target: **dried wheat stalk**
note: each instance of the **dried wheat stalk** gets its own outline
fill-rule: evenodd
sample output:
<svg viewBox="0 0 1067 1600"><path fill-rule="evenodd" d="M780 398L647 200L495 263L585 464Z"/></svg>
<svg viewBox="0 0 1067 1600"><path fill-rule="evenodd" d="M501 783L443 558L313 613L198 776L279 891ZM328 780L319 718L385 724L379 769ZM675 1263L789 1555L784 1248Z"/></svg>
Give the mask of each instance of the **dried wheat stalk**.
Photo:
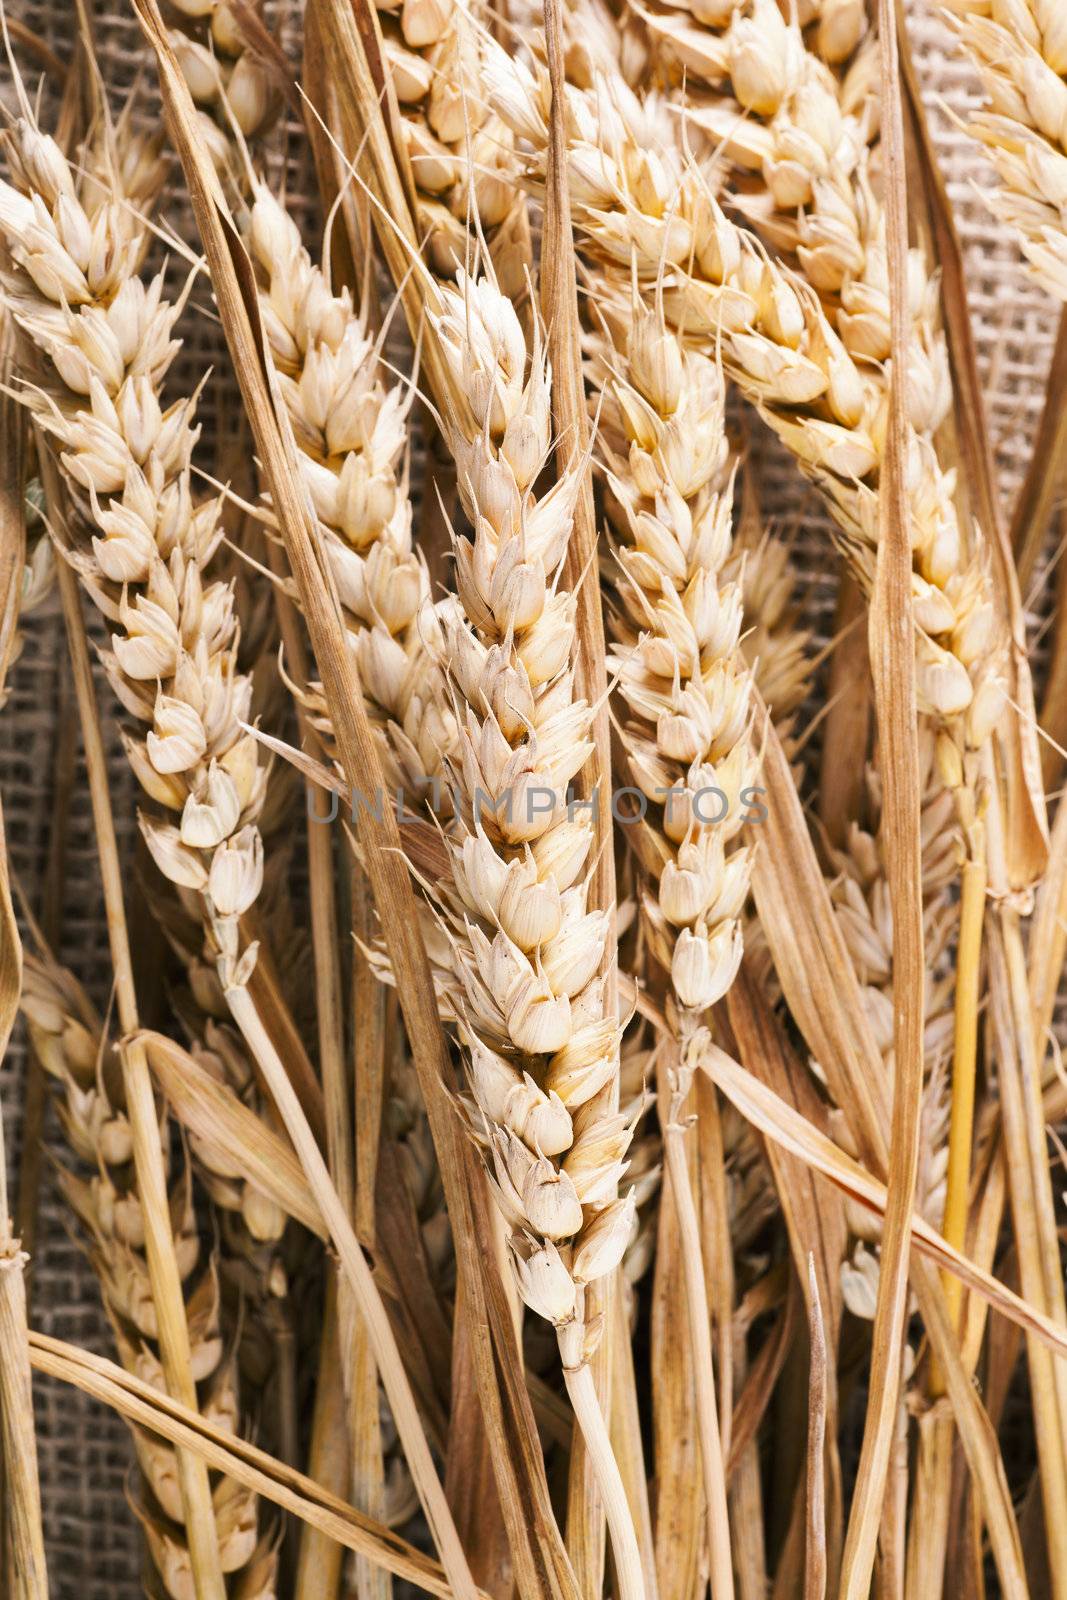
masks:
<svg viewBox="0 0 1067 1600"><path fill-rule="evenodd" d="M9 1200L6 1131L0 1105L0 1455L3 1461L0 1510L0 1558L6 1590L14 1600L47 1600L48 1584L36 1434L28 1348L28 1301L25 1269L33 1247L22 1207L22 1172L17 1216L13 1217ZM0 549L0 707L5 703L9 668L19 649L20 600L32 596L31 568L27 563L27 508L23 490L26 432L13 395L0 400ZM5 823L0 811L0 1059L5 1059L18 1009L24 971L21 937L13 908ZM0 328L0 370L6 386L14 345L14 329L6 315ZM26 1114L22 1130L23 1149L40 1131Z"/></svg>
<svg viewBox="0 0 1067 1600"><path fill-rule="evenodd" d="M990 107L969 118L968 128L986 146L1001 182L996 209L1019 233L1022 250L1034 274L1051 294L1067 301L1067 23L1057 0L953 0L960 40L980 74Z"/></svg>

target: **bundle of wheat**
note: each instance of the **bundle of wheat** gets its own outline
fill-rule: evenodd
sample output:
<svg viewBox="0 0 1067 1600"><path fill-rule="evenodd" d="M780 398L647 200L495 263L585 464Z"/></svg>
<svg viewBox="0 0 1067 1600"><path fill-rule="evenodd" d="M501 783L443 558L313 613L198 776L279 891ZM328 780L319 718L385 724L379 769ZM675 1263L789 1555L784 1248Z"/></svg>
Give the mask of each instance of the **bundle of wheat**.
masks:
<svg viewBox="0 0 1067 1600"><path fill-rule="evenodd" d="M1055 500L1059 444L1030 470L1013 573L962 304L944 304L930 240L956 293L964 274L893 7L852 0L584 0L506 16L441 0L309 0L303 37L288 8L245 0L134 0L162 88L163 126L141 137L145 99L109 116L121 22L85 13L58 117L12 73L18 108L3 139L0 284L10 326L0 396L0 675L44 581L41 554L26 558L23 484L54 545L115 981L113 1028L50 957L24 960L0 861L0 1029L21 1004L65 1142L56 1192L85 1235L120 1365L37 1334L19 1306L20 1262L0 1163L0 1393L5 1451L30 1435L29 1363L73 1381L132 1421L148 1593L180 1600L389 1600L396 1577L447 1600L764 1600L766 1594L939 1596L951 1580L979 1591L989 1557L1005 1595L1067 1599L1067 1330L1055 1142L1067 1100L1047 1038L1067 943L1067 811L1048 852L1032 742L1024 592ZM1062 297L1062 30L1049 4L960 0L958 30L991 99L973 126L992 152L1029 267ZM14 1596L48 1600L31 1447L5 1482ZM78 582L140 794L111 785ZM64 950L62 840L53 841L45 906L50 943ZM146 268L155 236L192 269L181 293ZM1061 440L1062 339L1041 438ZM11 53L63 56L18 18ZM1054 630L1052 700L1067 677L1066 630ZM763 523L759 500L818 489ZM802 523L833 531L848 579ZM48 693L20 678L4 718ZM62 795L80 792L71 756L55 766Z"/></svg>

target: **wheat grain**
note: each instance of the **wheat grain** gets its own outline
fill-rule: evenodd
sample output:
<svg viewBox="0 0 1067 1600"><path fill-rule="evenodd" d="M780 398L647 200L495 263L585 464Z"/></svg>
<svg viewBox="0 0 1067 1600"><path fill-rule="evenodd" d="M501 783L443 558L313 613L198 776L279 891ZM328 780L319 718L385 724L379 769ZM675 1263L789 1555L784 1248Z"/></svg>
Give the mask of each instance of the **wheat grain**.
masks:
<svg viewBox="0 0 1067 1600"><path fill-rule="evenodd" d="M72 1167L60 1166L58 1182L90 1240L90 1255L123 1366L143 1380L166 1389L156 1344L157 1324L144 1251L144 1222L131 1168L133 1139L120 1099L121 1078L112 1047L85 994L70 975L49 958L26 955L21 1003L36 1056L56 1088L56 1104L65 1141L76 1161L90 1168L94 1176L84 1178ZM204 1415L232 1433L238 1424L235 1359L224 1357L219 1318L219 1287L214 1259L201 1269L190 1172L184 1165L170 1176L169 1200L192 1348L192 1365ZM133 1438L149 1496L135 1503L158 1572L172 1600L194 1600L193 1574L183 1530L184 1514L173 1448L137 1431ZM275 1560L269 1535L259 1538L256 1494L224 1478L213 1489L222 1570L241 1575L242 1591L251 1600L267 1600L274 1590Z"/></svg>
<svg viewBox="0 0 1067 1600"><path fill-rule="evenodd" d="M981 75L989 106L969 119L968 127L987 148L1001 183L996 209L1019 233L1022 250L1035 276L1051 294L1067 301L1067 28L1062 7L1053 0L998 0L982 5L956 0L958 37Z"/></svg>

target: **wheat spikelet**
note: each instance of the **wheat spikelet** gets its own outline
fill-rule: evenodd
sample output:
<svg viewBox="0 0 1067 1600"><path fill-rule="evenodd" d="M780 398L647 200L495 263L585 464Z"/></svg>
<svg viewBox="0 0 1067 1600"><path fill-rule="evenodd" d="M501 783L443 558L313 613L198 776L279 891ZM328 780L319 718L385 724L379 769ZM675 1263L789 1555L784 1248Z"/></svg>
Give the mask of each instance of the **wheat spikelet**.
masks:
<svg viewBox="0 0 1067 1600"><path fill-rule="evenodd" d="M161 384L179 345L170 337L180 306L165 299L162 275L145 285L137 275L149 234L139 206L160 180L153 151L124 130L105 140L80 190L53 140L22 119L5 136L14 182L0 186L0 224L9 252L3 271L5 297L37 361L23 370L26 403L56 447L73 500L92 531L89 547L78 544L68 556L111 630L104 666L121 704L145 729L123 735L128 757L143 790L165 813L142 815L141 827L156 863L171 883L197 892L220 945L236 951L238 918L254 903L262 878L262 844L255 823L266 785L254 738L239 727L250 711L251 683L237 668L238 625L230 587L207 579L204 571L222 533L218 503L192 501L195 396L161 408Z"/></svg>
<svg viewBox="0 0 1067 1600"><path fill-rule="evenodd" d="M122 1363L131 1373L161 1389L166 1389L156 1344L157 1324L144 1249L144 1223L132 1172L132 1134L121 1105L120 1075L111 1046L85 994L70 975L49 958L26 957L21 1004L37 1058L56 1087L56 1103L64 1138L73 1156L93 1171L88 1179L61 1165L58 1182L90 1240L90 1256ZM201 1251L194 1220L191 1174L185 1165L170 1177L170 1208L191 1342L193 1375L201 1390L201 1412L215 1424L235 1432L238 1420L235 1361L225 1354L219 1321L219 1285L215 1260L198 1273ZM137 1456L150 1497L135 1503L155 1566L171 1600L194 1600L193 1574L184 1533L182 1500L173 1449L146 1433L134 1431ZM222 1570L236 1575L247 1600L270 1600L274 1590L276 1560L270 1532L260 1537L256 1494L224 1478L212 1490Z"/></svg>
<svg viewBox="0 0 1067 1600"><path fill-rule="evenodd" d="M431 601L428 573L412 542L412 509L399 467L407 445L407 416L410 404L399 384L387 389L380 376L379 351L355 312L347 289L336 297L303 246L295 225L268 189L256 184L249 231L254 258L262 274L261 309L303 468L355 648L369 712L380 735L379 748L387 783L416 802L432 792L455 734L433 645L441 629ZM328 732L321 693L304 699L317 725Z"/></svg>
<svg viewBox="0 0 1067 1600"><path fill-rule="evenodd" d="M194 102L200 110L200 132L219 170L229 167L233 151L233 123L246 138L262 131L279 104L268 67L250 44L240 6L232 6L225 0L172 0L180 25L169 29L169 37Z"/></svg>
<svg viewBox="0 0 1067 1600"><path fill-rule="evenodd" d="M749 236L728 221L714 198L715 173L685 150L654 95L641 104L616 74L600 74L594 88L567 92L568 153L573 207L591 256L629 299L619 280L633 270L646 285L661 283L665 315L691 342L721 340L723 361L730 374L828 498L846 555L868 589L873 581L877 536L878 478L883 446L887 389L881 372L855 360L811 289L774 264ZM965 748L983 744L1005 703L1003 652L983 550L968 551L953 505L954 474L941 471L930 438L916 423L909 431L908 488L912 515L913 585L917 626L917 690L921 709L946 725ZM533 182L542 180L548 132L547 85L502 51L487 48L485 74L489 99L533 147L530 169ZM924 386L910 384L909 399L924 398Z"/></svg>
<svg viewBox="0 0 1067 1600"><path fill-rule="evenodd" d="M1033 272L1051 294L1067 301L1067 21L1057 0L995 0L989 5L956 0L960 41L980 73L990 107L970 118L969 129L986 146L1001 181L996 210L1019 232L1022 250Z"/></svg>
<svg viewBox="0 0 1067 1600"><path fill-rule="evenodd" d="M381 0L377 7L383 38L383 51L400 111L401 125L417 199L416 218L420 239L425 239L429 266L438 276L448 277L469 260L468 218L473 209L485 229L501 284L511 294L521 294L529 247L525 200L515 191L511 143L504 121L485 105L480 86L479 31L465 8L452 0Z"/></svg>

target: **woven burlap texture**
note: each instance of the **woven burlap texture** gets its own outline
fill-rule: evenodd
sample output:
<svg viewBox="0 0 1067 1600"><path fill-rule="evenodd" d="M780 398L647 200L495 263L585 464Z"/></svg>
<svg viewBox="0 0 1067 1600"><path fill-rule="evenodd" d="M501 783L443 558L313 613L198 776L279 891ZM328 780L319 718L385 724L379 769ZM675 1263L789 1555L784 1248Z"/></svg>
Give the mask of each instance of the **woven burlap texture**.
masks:
<svg viewBox="0 0 1067 1600"><path fill-rule="evenodd" d="M909 14L909 31L966 257L969 300L1005 505L1009 505L1024 473L1040 408L1056 323L1056 308L1021 269L1019 253L982 198L992 176L978 149L957 125L978 102L977 85L938 19L919 4ZM31 906L39 907L55 828L64 829L65 885L60 953L104 1009L109 1001L109 960L84 774L78 756L69 814L57 812L56 777L71 713L64 690L67 668L62 628L54 602L29 619L0 723L0 776L12 869ZM56 1383L38 1380L35 1386L41 1473L52 1591L57 1600L125 1600L141 1594L139 1531L126 1499L133 1472L128 1434L116 1417ZM38 1235L32 1267L32 1321L42 1331L108 1354L110 1343L95 1280L69 1222L46 1159L41 1184ZM781 451L757 432L754 440L764 514L794 539L800 606L819 644L831 631L838 575L824 512ZM219 453L221 420L236 416L236 392L217 330L201 299L180 328L186 342L173 381L188 393L210 365L215 370L200 408L206 460ZM135 86L146 118L157 110L152 74L133 17L119 6L97 5L95 17L100 65L117 103ZM20 1030L0 1071L11 1170L18 1174L27 1053ZM65 58L69 52L72 9L66 0L9 0L8 11ZM132 849L134 793L120 750L105 684L99 698L107 711L114 800L125 849ZM298 129L280 127L274 136L273 165L289 167L288 199L298 212L308 170ZM267 18L296 67L300 56L300 5L268 6ZM177 186L167 204L167 222L191 239L193 227ZM1040 577L1029 600L1033 638L1039 639L1049 600ZM43 101L45 121L56 85L47 85ZM39 69L24 55L23 65L32 84ZM45 1140L56 1141L51 1114ZM310 232L316 208L306 206Z"/></svg>

